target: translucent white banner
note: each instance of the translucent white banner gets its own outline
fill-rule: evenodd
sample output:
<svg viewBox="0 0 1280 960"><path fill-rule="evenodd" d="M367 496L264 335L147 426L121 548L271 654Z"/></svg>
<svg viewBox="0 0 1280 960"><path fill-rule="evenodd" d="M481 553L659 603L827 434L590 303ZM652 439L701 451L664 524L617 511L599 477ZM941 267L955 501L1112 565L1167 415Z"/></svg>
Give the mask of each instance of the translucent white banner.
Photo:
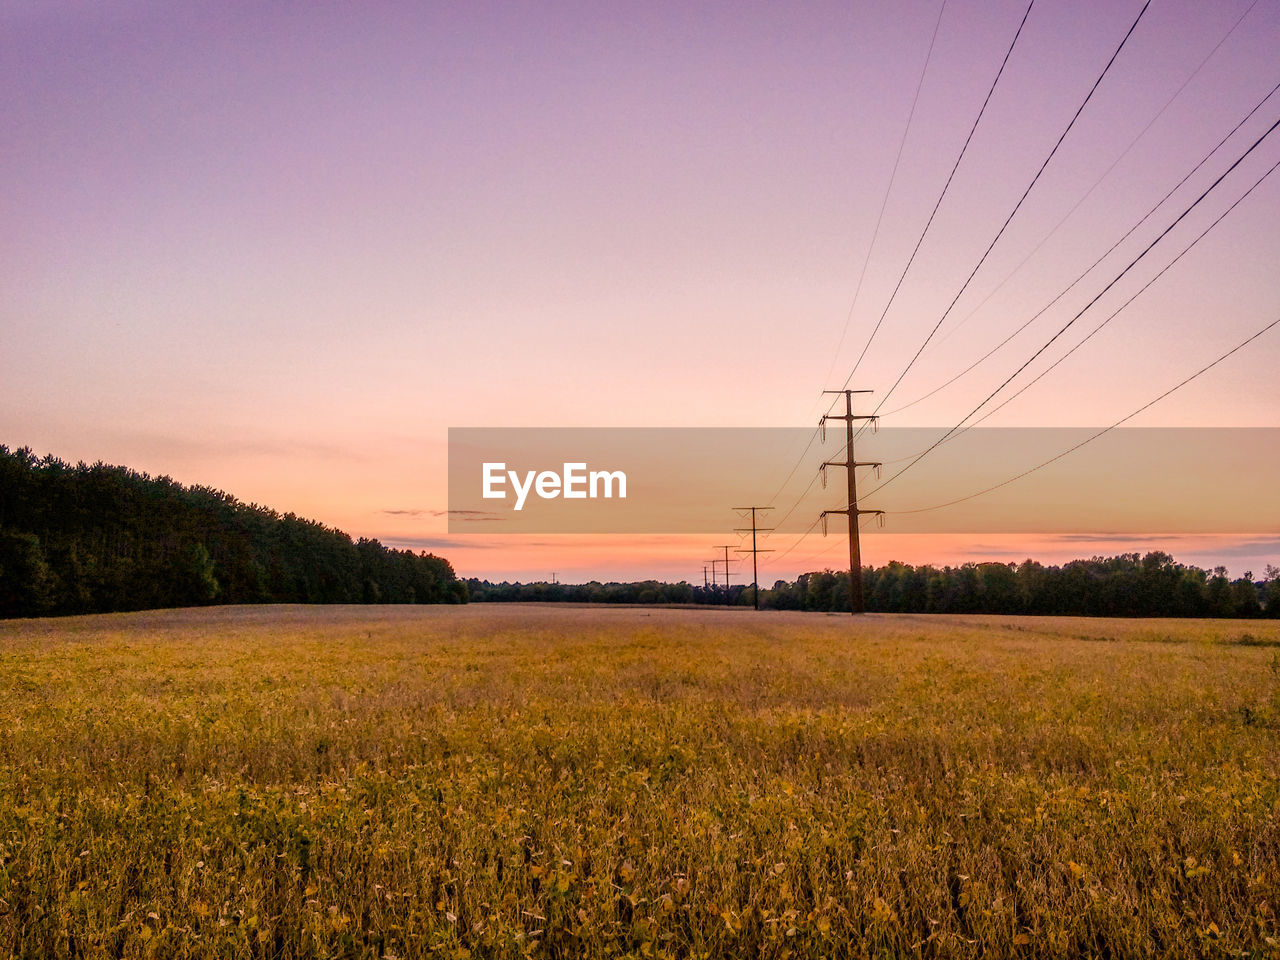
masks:
<svg viewBox="0 0 1280 960"><path fill-rule="evenodd" d="M944 428L896 428L862 433L855 442L856 461L883 464L856 468L858 508L885 510L885 529L900 533L1251 533L1280 531L1280 429L1139 428L1114 430L1094 439L1098 428L978 428L956 435L930 450L948 431ZM843 510L847 504L845 467L827 466L825 487L820 472L824 461L845 462L844 430L829 428L825 441L809 428L453 428L449 432L449 532L454 533L714 533L734 524L733 507L773 506L772 521L783 533L808 530L822 510Z"/></svg>

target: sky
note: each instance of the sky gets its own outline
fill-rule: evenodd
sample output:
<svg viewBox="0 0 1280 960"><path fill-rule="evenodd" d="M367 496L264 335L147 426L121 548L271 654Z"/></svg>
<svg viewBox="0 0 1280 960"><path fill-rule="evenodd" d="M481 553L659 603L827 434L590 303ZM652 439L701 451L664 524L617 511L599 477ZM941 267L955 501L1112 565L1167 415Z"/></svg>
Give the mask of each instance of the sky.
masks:
<svg viewBox="0 0 1280 960"><path fill-rule="evenodd" d="M269 5L0 0L0 223L0 442L74 460L118 462L449 558L466 577L695 578L714 538L471 538L447 533L447 428L465 426L808 426L827 408L819 390L842 385L883 313L852 385L886 395L940 317L938 332L884 403L885 424L950 428L1098 293L1280 116L1279 93L1112 255L993 357L942 391L900 410L963 370L1048 304L1129 230L1279 82L1280 6L1272 0L1155 0L963 295L946 311L1142 8L1142 2L1037 0L899 293L890 298L1027 7L1021 0L884 3L281 3ZM985 425L1104 426L1135 410L1280 315L1280 173L1264 181L1175 264L1172 259L1280 160L1280 132L1265 140L1042 357L1036 373L1169 266L1098 334ZM1242 538L1095 539L894 537L891 525L863 550L867 562L1066 558L1125 549L1170 548L1180 559L1241 570L1280 562L1279 531ZM1134 420L1140 426L1280 426L1279 329ZM768 579L839 561L841 547L815 534L769 563ZM813 475L816 460L760 478L760 497L785 510ZM1230 480L1201 462L1206 496L1230 495Z"/></svg>

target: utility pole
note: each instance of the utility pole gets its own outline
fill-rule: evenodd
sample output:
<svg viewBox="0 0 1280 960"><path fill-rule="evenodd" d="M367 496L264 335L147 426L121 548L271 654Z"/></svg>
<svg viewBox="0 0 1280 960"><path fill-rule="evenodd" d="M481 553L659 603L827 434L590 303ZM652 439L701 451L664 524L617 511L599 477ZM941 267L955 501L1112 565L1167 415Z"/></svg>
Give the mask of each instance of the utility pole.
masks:
<svg viewBox="0 0 1280 960"><path fill-rule="evenodd" d="M707 565L704 562L703 570L704 576L704 589L705 591L708 587Z"/></svg>
<svg viewBox="0 0 1280 960"><path fill-rule="evenodd" d="M757 547L757 541L756 537L757 531L768 531L774 528L758 528L756 520L757 511L771 511L773 507L755 506L735 507L733 509L739 511L751 511L751 525L750 530L752 537L751 550L740 549L735 552L742 553L751 553L753 557L753 601L755 610L759 611L758 588L758 552L774 552L770 549L761 549ZM748 528L737 528L734 532L746 532Z"/></svg>
<svg viewBox="0 0 1280 960"><path fill-rule="evenodd" d="M724 549L724 556L723 560L717 562L723 562L725 567L725 588L726 592L725 599L725 604L729 606L729 565L730 559L728 555L730 549L736 549L731 545L715 545L714 549Z"/></svg>
<svg viewBox="0 0 1280 960"><path fill-rule="evenodd" d="M872 466L878 469L882 465L877 462L857 462L854 455L854 420L877 422L878 418L873 415L855 416L852 412L852 394L857 393L870 393L874 391L842 389L838 390L824 390L823 394L844 394L847 409L843 415L824 415L819 424L825 424L826 419L843 420L846 424L845 461L824 461L823 469L828 466L845 467L847 474L847 504L844 510L823 510L822 515L825 531L825 518L830 514L845 514L848 519L850 570L849 574L850 590L850 613L855 615L865 612L865 601L861 571L861 560L858 519L860 515L869 514L883 515L883 510L862 510L858 509L856 486L856 468L864 466Z"/></svg>

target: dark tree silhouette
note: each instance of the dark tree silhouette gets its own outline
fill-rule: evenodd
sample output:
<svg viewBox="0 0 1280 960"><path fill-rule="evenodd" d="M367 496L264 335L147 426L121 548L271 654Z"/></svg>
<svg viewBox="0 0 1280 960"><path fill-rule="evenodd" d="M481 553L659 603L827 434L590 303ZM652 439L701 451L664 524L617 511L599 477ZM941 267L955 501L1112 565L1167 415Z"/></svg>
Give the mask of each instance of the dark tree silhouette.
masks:
<svg viewBox="0 0 1280 960"><path fill-rule="evenodd" d="M101 612L216 603L331 602L429 603L466 601L466 590L446 560L428 554L387 548L375 540L354 541L343 532L309 520L243 502L224 492L100 463L69 465L53 457L35 458L29 449L0 448L0 616Z"/></svg>
<svg viewBox="0 0 1280 960"><path fill-rule="evenodd" d="M1047 566L1029 559L1020 564L970 563L954 567L914 566L894 561L880 568L863 568L868 610L875 612L1064 615L1131 617L1280 617L1280 569L1267 567L1267 580L1255 584L1251 573L1230 582L1223 567L1210 573L1178 563L1168 553L1154 552L1141 556L1136 553L1072 561L1061 566ZM601 584L494 583L469 580L470 597L479 601L725 604L725 589L650 581ZM803 574L794 583L778 579L770 590L761 590L761 607L780 610L847 611L849 600L848 579L844 572L828 570ZM751 605L750 589L734 584L727 601L736 605Z"/></svg>

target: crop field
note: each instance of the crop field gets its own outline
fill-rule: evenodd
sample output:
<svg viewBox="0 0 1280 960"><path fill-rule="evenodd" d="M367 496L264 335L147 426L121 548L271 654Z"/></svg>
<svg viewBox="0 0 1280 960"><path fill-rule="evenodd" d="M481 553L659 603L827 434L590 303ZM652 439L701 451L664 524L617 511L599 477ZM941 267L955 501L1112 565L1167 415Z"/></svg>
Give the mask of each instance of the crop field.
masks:
<svg viewBox="0 0 1280 960"><path fill-rule="evenodd" d="M1280 622L797 615L730 611L472 605L468 607L238 607L0 623L0 956L32 957L1068 957L1280 956Z"/></svg>

